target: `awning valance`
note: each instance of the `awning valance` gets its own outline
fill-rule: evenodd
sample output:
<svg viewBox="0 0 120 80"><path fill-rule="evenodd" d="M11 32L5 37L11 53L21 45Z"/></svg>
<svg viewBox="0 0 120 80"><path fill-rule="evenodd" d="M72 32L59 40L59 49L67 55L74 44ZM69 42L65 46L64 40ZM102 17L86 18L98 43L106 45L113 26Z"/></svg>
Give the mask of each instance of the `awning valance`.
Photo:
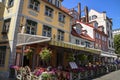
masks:
<svg viewBox="0 0 120 80"><path fill-rule="evenodd" d="M78 45L67 42L59 41L51 40L49 44L55 46L57 46L67 48L79 50L85 51L96 54L100 54L102 52L99 50L90 48L86 48L85 46Z"/></svg>

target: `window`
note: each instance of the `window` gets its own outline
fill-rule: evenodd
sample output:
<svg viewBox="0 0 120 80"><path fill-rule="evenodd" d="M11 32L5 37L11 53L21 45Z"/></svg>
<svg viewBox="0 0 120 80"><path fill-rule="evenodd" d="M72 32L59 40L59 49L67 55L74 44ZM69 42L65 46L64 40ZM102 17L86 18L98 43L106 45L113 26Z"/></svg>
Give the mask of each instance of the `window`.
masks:
<svg viewBox="0 0 120 80"><path fill-rule="evenodd" d="M59 13L59 21L64 23L65 21L65 15L61 13Z"/></svg>
<svg viewBox="0 0 120 80"><path fill-rule="evenodd" d="M51 17L53 17L53 9L47 6L45 8L45 15Z"/></svg>
<svg viewBox="0 0 120 80"><path fill-rule="evenodd" d="M112 41L112 48L114 48L114 43Z"/></svg>
<svg viewBox="0 0 120 80"><path fill-rule="evenodd" d="M97 17L98 16L94 15L92 16L92 20L96 19Z"/></svg>
<svg viewBox="0 0 120 80"><path fill-rule="evenodd" d="M64 31L60 30L58 30L58 40L63 41L64 39Z"/></svg>
<svg viewBox="0 0 120 80"><path fill-rule="evenodd" d="M4 67L5 63L5 59L6 51L6 46L0 46L0 67Z"/></svg>
<svg viewBox="0 0 120 80"><path fill-rule="evenodd" d="M96 21L93 26L96 28L98 28L98 23Z"/></svg>
<svg viewBox="0 0 120 80"><path fill-rule="evenodd" d="M110 37L109 31L107 31L108 37Z"/></svg>
<svg viewBox="0 0 120 80"><path fill-rule="evenodd" d="M36 0L30 0L29 8L30 8L36 11L39 11L39 6L40 2Z"/></svg>
<svg viewBox="0 0 120 80"><path fill-rule="evenodd" d="M105 37L103 35L102 38L103 42L105 39Z"/></svg>
<svg viewBox="0 0 120 80"><path fill-rule="evenodd" d="M75 44L80 44L80 42L77 38L75 41Z"/></svg>
<svg viewBox="0 0 120 80"><path fill-rule="evenodd" d="M52 3L52 0L48 0L48 2Z"/></svg>
<svg viewBox="0 0 120 80"><path fill-rule="evenodd" d="M27 20L26 27L26 33L29 34L35 35L36 33L37 26L37 22L35 22L31 20Z"/></svg>
<svg viewBox="0 0 120 80"><path fill-rule="evenodd" d="M43 36L51 37L51 28L48 26L44 25L43 28Z"/></svg>
<svg viewBox="0 0 120 80"><path fill-rule="evenodd" d="M55 5L58 7L60 7L60 4L59 0L55 0Z"/></svg>
<svg viewBox="0 0 120 80"><path fill-rule="evenodd" d="M97 32L96 34L96 38L99 38L99 34Z"/></svg>
<svg viewBox="0 0 120 80"><path fill-rule="evenodd" d="M14 0L8 0L8 7L12 7L14 3Z"/></svg>
<svg viewBox="0 0 120 80"><path fill-rule="evenodd" d="M111 32L111 38L113 38L113 34Z"/></svg>
<svg viewBox="0 0 120 80"><path fill-rule="evenodd" d="M85 45L86 47L90 47L90 42L87 42L86 40Z"/></svg>
<svg viewBox="0 0 120 80"><path fill-rule="evenodd" d="M111 47L111 43L109 39L109 47Z"/></svg>
<svg viewBox="0 0 120 80"><path fill-rule="evenodd" d="M81 41L81 45L84 45L84 41Z"/></svg>
<svg viewBox="0 0 120 80"><path fill-rule="evenodd" d="M8 33L11 20L12 19L6 19L4 22L3 28L2 31L3 35L5 33Z"/></svg>

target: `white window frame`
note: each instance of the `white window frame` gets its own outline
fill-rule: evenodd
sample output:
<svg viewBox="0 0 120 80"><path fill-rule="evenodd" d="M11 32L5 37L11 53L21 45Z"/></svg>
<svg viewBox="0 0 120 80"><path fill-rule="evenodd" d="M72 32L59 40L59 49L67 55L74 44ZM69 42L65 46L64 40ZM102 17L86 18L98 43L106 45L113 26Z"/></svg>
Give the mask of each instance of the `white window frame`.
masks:
<svg viewBox="0 0 120 80"><path fill-rule="evenodd" d="M58 34L57 37L59 38L56 38L60 41L64 41L64 31L60 30L58 30Z"/></svg>

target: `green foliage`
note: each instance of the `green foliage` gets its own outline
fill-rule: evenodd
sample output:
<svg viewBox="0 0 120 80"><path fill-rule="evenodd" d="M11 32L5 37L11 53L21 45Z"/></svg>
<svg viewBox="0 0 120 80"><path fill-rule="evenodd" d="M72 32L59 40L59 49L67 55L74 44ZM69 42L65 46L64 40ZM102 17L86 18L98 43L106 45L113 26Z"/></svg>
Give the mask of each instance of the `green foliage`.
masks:
<svg viewBox="0 0 120 80"><path fill-rule="evenodd" d="M69 54L68 57L68 59L66 59L70 62L74 61L75 59L73 54Z"/></svg>
<svg viewBox="0 0 120 80"><path fill-rule="evenodd" d="M79 54L78 57L79 60L82 61L86 60L87 58L87 56L83 54Z"/></svg>
<svg viewBox="0 0 120 80"><path fill-rule="evenodd" d="M26 57L27 55L27 59L30 59L31 58L33 54L33 50L31 49L32 48L28 49L27 53Z"/></svg>
<svg viewBox="0 0 120 80"><path fill-rule="evenodd" d="M51 58L52 53L53 52L46 48L43 48L41 52L39 54L42 60L47 61Z"/></svg>
<svg viewBox="0 0 120 80"><path fill-rule="evenodd" d="M115 52L116 54L120 54L120 33L119 35L115 35L114 40L114 44Z"/></svg>

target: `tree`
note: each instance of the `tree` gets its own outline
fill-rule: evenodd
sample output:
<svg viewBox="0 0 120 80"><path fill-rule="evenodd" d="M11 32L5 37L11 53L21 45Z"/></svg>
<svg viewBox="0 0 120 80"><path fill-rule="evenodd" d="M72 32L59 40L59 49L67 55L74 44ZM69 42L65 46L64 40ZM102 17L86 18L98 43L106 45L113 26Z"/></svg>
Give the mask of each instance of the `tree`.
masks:
<svg viewBox="0 0 120 80"><path fill-rule="evenodd" d="M114 42L115 52L116 54L120 54L120 34L116 35L114 37Z"/></svg>

